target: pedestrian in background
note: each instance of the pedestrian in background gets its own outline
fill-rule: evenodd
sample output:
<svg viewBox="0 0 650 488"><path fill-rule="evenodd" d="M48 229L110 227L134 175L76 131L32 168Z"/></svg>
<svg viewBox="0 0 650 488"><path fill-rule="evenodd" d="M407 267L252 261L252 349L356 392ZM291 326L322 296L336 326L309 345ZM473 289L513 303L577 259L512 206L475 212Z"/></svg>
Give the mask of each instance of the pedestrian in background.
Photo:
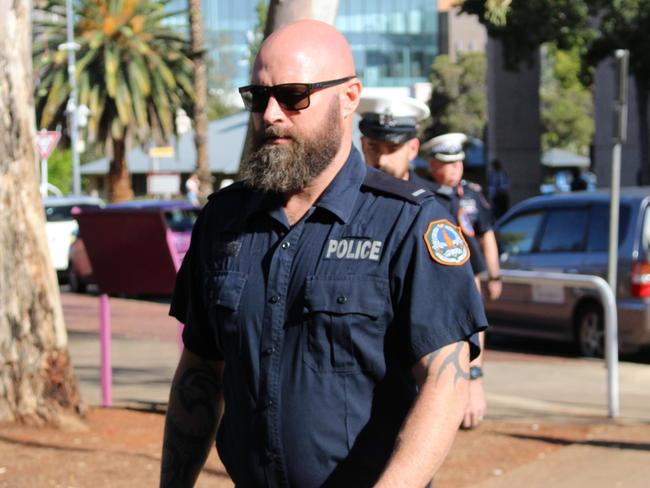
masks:
<svg viewBox="0 0 650 488"><path fill-rule="evenodd" d="M193 205L198 206L200 205L199 196L199 179L197 174L193 173L186 181L185 185L186 191L186 199Z"/></svg>
<svg viewBox="0 0 650 488"><path fill-rule="evenodd" d="M180 270L170 312L184 324L184 349L173 381L166 420L161 475L161 486L192 486L218 431L217 447L223 463L236 486L258 487L425 486L441 465L455 437L467 399L469 363L480 351L472 337L486 325L482 304L473 282L467 247L458 229L446 221L448 213L425 190L367 167L352 143L353 116L362 90L349 46L343 35L328 24L304 20L280 28L264 41L254 64L251 85L239 89L245 105L251 112L254 151L241 167L240 181L212 195L195 224L191 246Z"/></svg>
<svg viewBox="0 0 650 488"><path fill-rule="evenodd" d="M488 188L488 195L492 204L493 215L495 220L505 214L510 205L509 191L510 187L509 178L499 159L496 158L491 161L491 168L488 172L487 176Z"/></svg>

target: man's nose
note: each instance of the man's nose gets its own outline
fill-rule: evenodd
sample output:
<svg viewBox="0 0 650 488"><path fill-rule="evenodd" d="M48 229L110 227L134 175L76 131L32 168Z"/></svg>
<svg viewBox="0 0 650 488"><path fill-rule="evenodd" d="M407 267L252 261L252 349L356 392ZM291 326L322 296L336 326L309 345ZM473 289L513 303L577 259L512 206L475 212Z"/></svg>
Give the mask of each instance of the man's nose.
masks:
<svg viewBox="0 0 650 488"><path fill-rule="evenodd" d="M266 124L271 125L276 122L285 118L285 113L283 109L272 94L269 98L267 105L263 113L263 120Z"/></svg>

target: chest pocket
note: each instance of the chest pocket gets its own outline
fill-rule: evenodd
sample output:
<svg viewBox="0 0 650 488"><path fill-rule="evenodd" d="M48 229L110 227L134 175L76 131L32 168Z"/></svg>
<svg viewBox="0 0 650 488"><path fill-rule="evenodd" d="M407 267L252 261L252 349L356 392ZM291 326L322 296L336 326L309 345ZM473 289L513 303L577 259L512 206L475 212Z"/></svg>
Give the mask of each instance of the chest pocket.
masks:
<svg viewBox="0 0 650 488"><path fill-rule="evenodd" d="M329 278L311 276L307 279L305 289L305 311L309 317L303 327L303 361L316 371L325 373L330 372L342 373L383 369L383 342L384 334L389 317L389 303L388 280L380 277L351 275L343 277Z"/></svg>
<svg viewBox="0 0 650 488"><path fill-rule="evenodd" d="M241 351L242 335L239 310L242 293L246 283L247 274L236 271L217 271L208 273L206 277L207 281L205 288L207 294L206 299L212 329L215 335L215 340L222 353L227 357L233 353L238 355Z"/></svg>

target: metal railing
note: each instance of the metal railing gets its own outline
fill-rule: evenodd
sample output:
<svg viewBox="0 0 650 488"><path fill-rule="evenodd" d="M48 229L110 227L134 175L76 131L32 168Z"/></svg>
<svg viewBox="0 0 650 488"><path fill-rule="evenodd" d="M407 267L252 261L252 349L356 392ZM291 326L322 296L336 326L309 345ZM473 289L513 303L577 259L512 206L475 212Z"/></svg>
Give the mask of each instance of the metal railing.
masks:
<svg viewBox="0 0 650 488"><path fill-rule="evenodd" d="M620 412L619 399L618 345L618 335L617 312L615 297L607 281L598 276L567 273L510 270L501 269L502 283L537 285L559 285L593 289L597 292L604 311L605 345L605 357L607 369L607 385L608 415L612 418L618 417Z"/></svg>

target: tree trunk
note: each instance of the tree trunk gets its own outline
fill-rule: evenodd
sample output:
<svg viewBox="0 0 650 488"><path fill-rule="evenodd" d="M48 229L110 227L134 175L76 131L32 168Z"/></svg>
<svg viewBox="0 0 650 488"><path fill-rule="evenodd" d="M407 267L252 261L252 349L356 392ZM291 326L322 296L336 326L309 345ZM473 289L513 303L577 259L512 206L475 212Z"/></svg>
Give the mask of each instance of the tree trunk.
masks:
<svg viewBox="0 0 650 488"><path fill-rule="evenodd" d="M35 150L35 125L32 92L31 27L31 2L27 0L0 0L0 7L3 13L0 19L0 124L0 242L0 422L21 422L37 424L57 424L76 419L80 408L80 399L67 347L67 337L55 274L48 250L42 204L38 189L38 171Z"/></svg>
<svg viewBox="0 0 650 488"><path fill-rule="evenodd" d="M336 18L339 2L338 0L271 0L268 13L264 34L264 38L268 37L274 31L292 22L304 19L310 19L319 20L334 25ZM251 151L251 122L250 119L240 161L245 160L249 155Z"/></svg>
<svg viewBox="0 0 650 488"><path fill-rule="evenodd" d="M649 95L650 95L647 84L635 77L635 82L637 94L637 106L639 122L639 162L640 166L639 171L639 177L637 183L641 185L650 185L650 125L648 109Z"/></svg>
<svg viewBox="0 0 650 488"><path fill-rule="evenodd" d="M126 157L126 147L125 138L113 140L113 154L109 171L109 198L111 202L121 202L133 199L134 195L131 183L131 176L129 172Z"/></svg>
<svg viewBox="0 0 650 488"><path fill-rule="evenodd" d="M303 19L310 19L319 20L333 25L335 21L339 2L338 0L271 0L265 31L265 38L274 31L292 22Z"/></svg>
<svg viewBox="0 0 650 488"><path fill-rule="evenodd" d="M209 166L208 153L208 139L207 88L207 67L205 57L204 28L201 7L201 0L189 0L189 14L191 34L191 43L194 65L194 88L195 92L194 119L194 132L197 158L196 162L198 176L200 181L199 194L201 201L205 202L207 198L213 191L213 180Z"/></svg>

